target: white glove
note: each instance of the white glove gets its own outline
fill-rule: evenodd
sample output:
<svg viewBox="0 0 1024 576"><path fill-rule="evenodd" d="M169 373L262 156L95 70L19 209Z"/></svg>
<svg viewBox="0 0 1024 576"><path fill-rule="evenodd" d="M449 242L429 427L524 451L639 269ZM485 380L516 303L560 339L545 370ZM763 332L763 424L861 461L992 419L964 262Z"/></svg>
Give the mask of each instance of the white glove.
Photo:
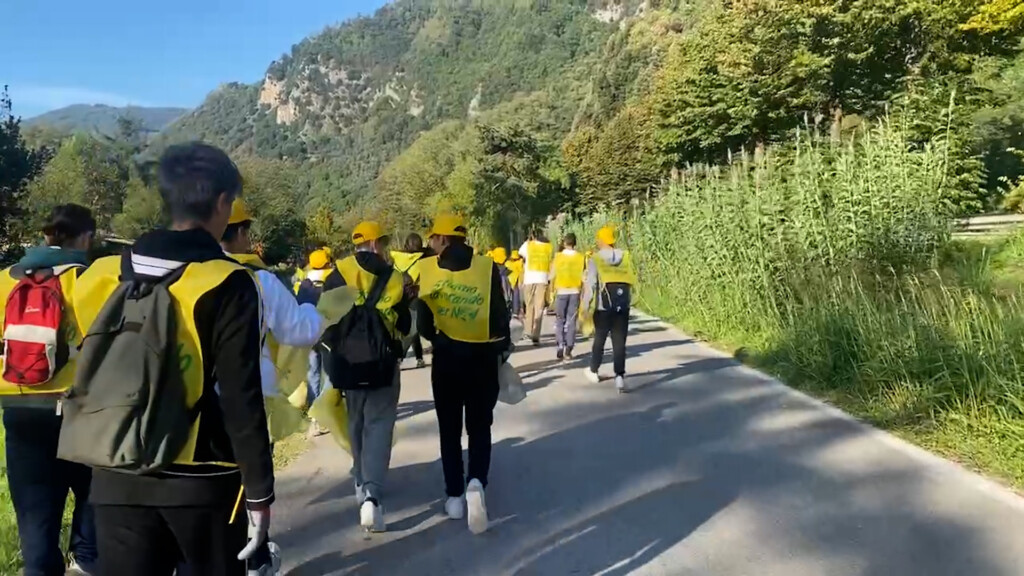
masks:
<svg viewBox="0 0 1024 576"><path fill-rule="evenodd" d="M255 511L247 511L249 524L249 540L246 546L237 556L238 560L247 560L253 556L258 548L267 540L270 525L271 513L269 507L268 509Z"/></svg>

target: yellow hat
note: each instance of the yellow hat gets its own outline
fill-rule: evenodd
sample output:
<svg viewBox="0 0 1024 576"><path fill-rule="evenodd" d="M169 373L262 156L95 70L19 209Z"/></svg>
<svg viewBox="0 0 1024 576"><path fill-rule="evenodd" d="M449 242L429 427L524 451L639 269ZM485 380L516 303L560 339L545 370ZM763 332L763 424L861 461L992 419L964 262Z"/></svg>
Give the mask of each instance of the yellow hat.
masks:
<svg viewBox="0 0 1024 576"><path fill-rule="evenodd" d="M491 256L495 263L500 264L498 265L504 264L507 259L506 251L504 247L495 247L491 252Z"/></svg>
<svg viewBox="0 0 1024 576"><path fill-rule="evenodd" d="M330 257L325 250L321 249L322 250L316 250L311 253L309 257L309 265L311 269L323 269L328 267L330 263Z"/></svg>
<svg viewBox="0 0 1024 576"><path fill-rule="evenodd" d="M386 235L379 223L372 221L364 221L356 226L352 233L352 242L357 245L367 242L380 239Z"/></svg>
<svg viewBox="0 0 1024 576"><path fill-rule="evenodd" d="M442 214L435 217L432 227L428 234L430 236L453 236L466 237L467 231L463 219L459 216L452 214Z"/></svg>
<svg viewBox="0 0 1024 576"><path fill-rule="evenodd" d="M247 209L244 202L241 198L236 198L232 203L230 216L228 221L229 225L250 221L253 219Z"/></svg>
<svg viewBox="0 0 1024 576"><path fill-rule="evenodd" d="M510 253L509 259L510 258L514 260L518 260L520 257L518 250L513 249Z"/></svg>
<svg viewBox="0 0 1024 576"><path fill-rule="evenodd" d="M609 225L599 229L596 235L597 241L608 245L614 245L616 241L616 234L615 229Z"/></svg>

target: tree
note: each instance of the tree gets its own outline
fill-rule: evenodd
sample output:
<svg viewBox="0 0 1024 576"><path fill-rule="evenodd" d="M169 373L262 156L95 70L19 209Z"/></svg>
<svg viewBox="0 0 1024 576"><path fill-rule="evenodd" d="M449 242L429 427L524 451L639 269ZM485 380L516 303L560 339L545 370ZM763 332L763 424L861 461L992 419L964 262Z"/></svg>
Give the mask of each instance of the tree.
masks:
<svg viewBox="0 0 1024 576"><path fill-rule="evenodd" d="M111 225L114 232L123 238L134 239L143 233L166 225L168 221L159 193L141 178L133 175L128 182L123 204L122 212L114 217Z"/></svg>
<svg viewBox="0 0 1024 576"><path fill-rule="evenodd" d="M294 248L303 246L305 237L305 224L298 208L304 205L304 192L296 185L300 181L298 165L282 160L266 160L252 157L239 159L237 163L243 177L243 197L254 219L251 234L255 250L269 262L277 262L293 255Z"/></svg>
<svg viewBox="0 0 1024 576"><path fill-rule="evenodd" d="M11 104L6 85L0 95L0 249L6 252L14 240L11 228L12 220L21 216L21 202L25 195L28 184L43 168L50 154L45 150L33 150L28 148L21 136L20 127L20 118L13 117Z"/></svg>

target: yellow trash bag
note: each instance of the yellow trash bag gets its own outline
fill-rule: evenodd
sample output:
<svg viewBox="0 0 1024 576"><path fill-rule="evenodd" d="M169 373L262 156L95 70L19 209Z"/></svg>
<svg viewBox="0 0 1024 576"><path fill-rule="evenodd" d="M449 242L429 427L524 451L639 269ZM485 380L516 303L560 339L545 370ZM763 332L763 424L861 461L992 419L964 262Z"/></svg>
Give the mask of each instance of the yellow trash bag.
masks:
<svg viewBox="0 0 1024 576"><path fill-rule="evenodd" d="M595 331L593 306L596 302L596 294L592 299L593 301L590 307L586 307L581 297L581 299L578 314L581 333L584 337L591 337Z"/></svg>
<svg viewBox="0 0 1024 576"><path fill-rule="evenodd" d="M340 391L331 387L324 390L320 396L313 404L309 411L309 415L330 431L332 437L342 449L351 454L351 446L348 431L348 417L345 401Z"/></svg>
<svg viewBox="0 0 1024 576"><path fill-rule="evenodd" d="M279 396L266 396L264 399L270 437L272 442L278 442L304 429L304 417L302 412L291 405L286 398Z"/></svg>

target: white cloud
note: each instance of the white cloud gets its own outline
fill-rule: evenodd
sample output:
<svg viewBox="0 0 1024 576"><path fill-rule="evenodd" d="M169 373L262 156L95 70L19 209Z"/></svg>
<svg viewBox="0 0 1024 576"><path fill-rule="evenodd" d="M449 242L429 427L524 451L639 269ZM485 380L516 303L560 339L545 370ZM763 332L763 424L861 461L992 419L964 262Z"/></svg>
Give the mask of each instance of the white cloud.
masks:
<svg viewBox="0 0 1024 576"><path fill-rule="evenodd" d="M81 87L65 86L49 86L26 84L10 85L10 94L17 114L29 116L74 104L104 104L112 106L125 106L129 105L148 106L147 102L124 95Z"/></svg>

